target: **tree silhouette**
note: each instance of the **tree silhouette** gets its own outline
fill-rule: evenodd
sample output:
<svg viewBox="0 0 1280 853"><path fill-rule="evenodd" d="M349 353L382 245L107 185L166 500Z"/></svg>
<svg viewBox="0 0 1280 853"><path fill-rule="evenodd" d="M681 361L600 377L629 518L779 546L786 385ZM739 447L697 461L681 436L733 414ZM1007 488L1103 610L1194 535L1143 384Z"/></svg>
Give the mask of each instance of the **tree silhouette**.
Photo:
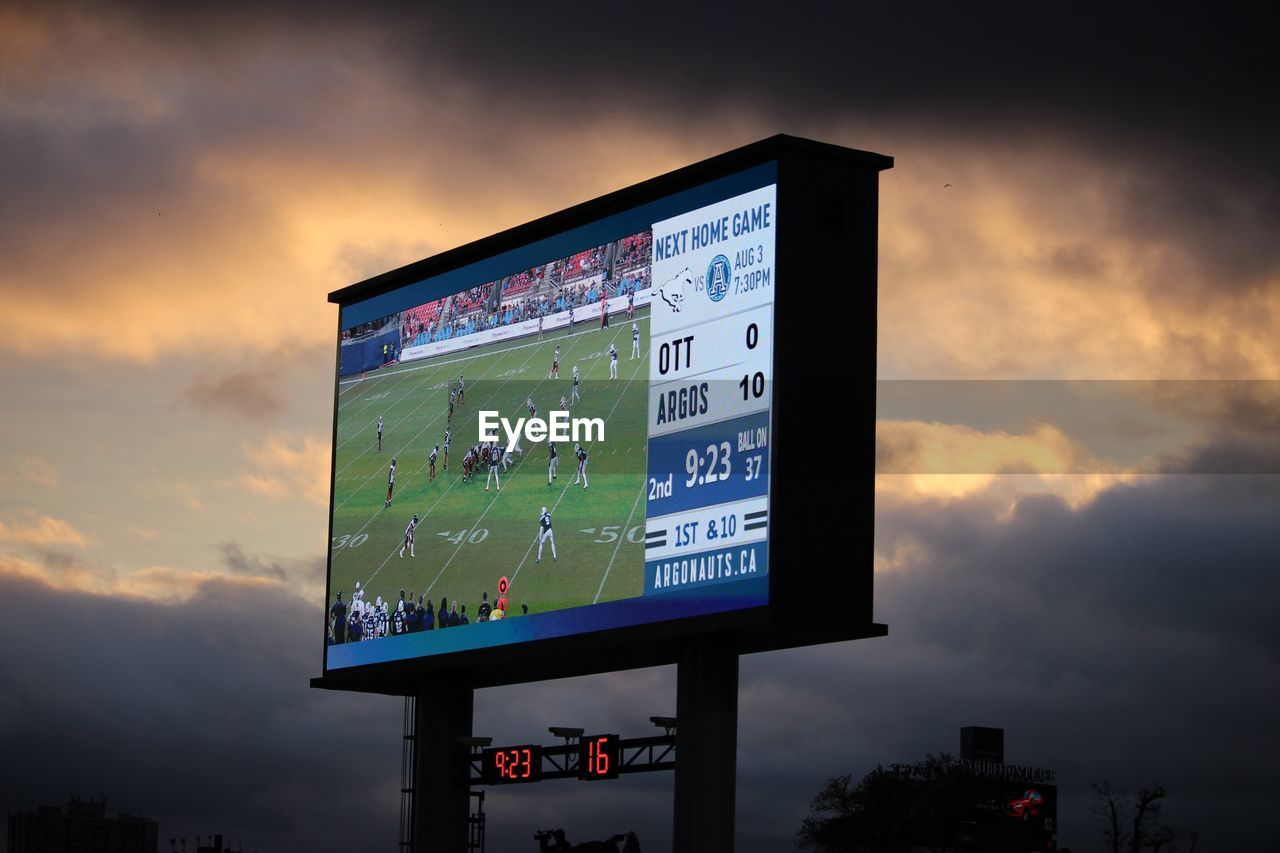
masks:
<svg viewBox="0 0 1280 853"><path fill-rule="evenodd" d="M826 853L906 853L917 848L940 850L955 847L960 828L975 794L973 778L948 754L930 755L920 765L877 767L854 786L851 774L830 778L812 801L810 813L803 821L797 835L797 847Z"/></svg>

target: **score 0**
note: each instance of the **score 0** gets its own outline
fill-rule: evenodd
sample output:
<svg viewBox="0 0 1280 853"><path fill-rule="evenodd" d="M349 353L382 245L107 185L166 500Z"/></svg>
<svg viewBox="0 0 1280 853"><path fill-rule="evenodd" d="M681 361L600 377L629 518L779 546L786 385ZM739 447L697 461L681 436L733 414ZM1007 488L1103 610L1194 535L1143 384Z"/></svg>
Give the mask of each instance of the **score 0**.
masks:
<svg viewBox="0 0 1280 853"><path fill-rule="evenodd" d="M617 779L620 761L619 734L584 736L579 742L579 780L596 780Z"/></svg>

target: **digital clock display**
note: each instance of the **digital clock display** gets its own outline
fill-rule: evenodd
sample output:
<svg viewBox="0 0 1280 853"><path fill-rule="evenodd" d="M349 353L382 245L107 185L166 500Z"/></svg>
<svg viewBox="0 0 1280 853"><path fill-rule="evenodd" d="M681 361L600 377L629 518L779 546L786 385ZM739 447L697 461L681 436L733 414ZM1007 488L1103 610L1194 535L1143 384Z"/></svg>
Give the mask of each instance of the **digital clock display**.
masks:
<svg viewBox="0 0 1280 853"><path fill-rule="evenodd" d="M619 736L615 734L583 737L580 742L579 761L579 780L604 780L617 778L620 769Z"/></svg>
<svg viewBox="0 0 1280 853"><path fill-rule="evenodd" d="M538 745L525 745L484 749L482 756L482 778L485 784L501 784L528 783L540 781L542 777L542 748Z"/></svg>

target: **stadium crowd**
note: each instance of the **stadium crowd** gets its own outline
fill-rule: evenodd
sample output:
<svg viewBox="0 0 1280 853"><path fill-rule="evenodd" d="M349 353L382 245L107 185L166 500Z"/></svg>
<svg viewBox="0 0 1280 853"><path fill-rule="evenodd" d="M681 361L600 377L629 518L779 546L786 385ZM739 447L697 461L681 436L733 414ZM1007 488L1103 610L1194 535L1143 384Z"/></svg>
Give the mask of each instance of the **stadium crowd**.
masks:
<svg viewBox="0 0 1280 853"><path fill-rule="evenodd" d="M449 297L402 312L401 338L402 348L447 340L596 303L601 299L635 292L650 286L651 232L645 232L510 276L500 282L490 282Z"/></svg>
<svg viewBox="0 0 1280 853"><path fill-rule="evenodd" d="M366 601L365 592L357 581L350 605L343 601L343 592L339 591L328 612L328 641L330 645L366 641L386 637L495 621L515 615L528 615L528 605L522 605L518 614L511 614L508 594L501 591L491 603L488 592L483 592L479 603L469 617L466 604L443 596L438 605L424 595L402 590L394 604L378 595L373 602Z"/></svg>

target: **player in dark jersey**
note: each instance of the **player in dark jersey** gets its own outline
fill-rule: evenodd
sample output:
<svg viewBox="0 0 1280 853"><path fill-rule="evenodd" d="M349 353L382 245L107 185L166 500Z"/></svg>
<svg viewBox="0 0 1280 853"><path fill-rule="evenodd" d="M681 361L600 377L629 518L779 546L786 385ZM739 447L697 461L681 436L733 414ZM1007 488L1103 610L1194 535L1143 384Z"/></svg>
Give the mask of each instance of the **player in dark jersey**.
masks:
<svg viewBox="0 0 1280 853"><path fill-rule="evenodd" d="M448 407L447 422L451 424L451 419L454 412L457 399L457 389L451 389Z"/></svg>
<svg viewBox="0 0 1280 853"><path fill-rule="evenodd" d="M559 372L560 348L558 344L555 348L553 356L553 366L548 378L558 378Z"/></svg>
<svg viewBox="0 0 1280 853"><path fill-rule="evenodd" d="M396 460L394 456L389 466L387 492L386 494L385 507L390 507L392 504L393 491L395 482Z"/></svg>
<svg viewBox="0 0 1280 853"><path fill-rule="evenodd" d="M549 541L553 560L558 559L553 536L551 515L546 506L542 506L539 520L538 547L538 554L535 562L540 563L544 543Z"/></svg>
<svg viewBox="0 0 1280 853"><path fill-rule="evenodd" d="M382 439L384 428L384 418L380 415L376 423L377 441L377 451L381 453L382 447Z"/></svg>
<svg viewBox="0 0 1280 853"><path fill-rule="evenodd" d="M556 478L557 474L558 460L558 454L554 442L548 441L548 451L549 455L548 462L548 486L552 486L552 480Z"/></svg>
<svg viewBox="0 0 1280 853"><path fill-rule="evenodd" d="M462 375L460 375L458 381L457 388L458 404L461 405L465 404L465 395L464 380Z"/></svg>
<svg viewBox="0 0 1280 853"><path fill-rule="evenodd" d="M586 450L580 445L575 444L575 450L574 454L578 461L577 472L575 476L574 485L578 483L579 476L581 478L584 490L588 487L587 478L587 473L588 455Z"/></svg>

